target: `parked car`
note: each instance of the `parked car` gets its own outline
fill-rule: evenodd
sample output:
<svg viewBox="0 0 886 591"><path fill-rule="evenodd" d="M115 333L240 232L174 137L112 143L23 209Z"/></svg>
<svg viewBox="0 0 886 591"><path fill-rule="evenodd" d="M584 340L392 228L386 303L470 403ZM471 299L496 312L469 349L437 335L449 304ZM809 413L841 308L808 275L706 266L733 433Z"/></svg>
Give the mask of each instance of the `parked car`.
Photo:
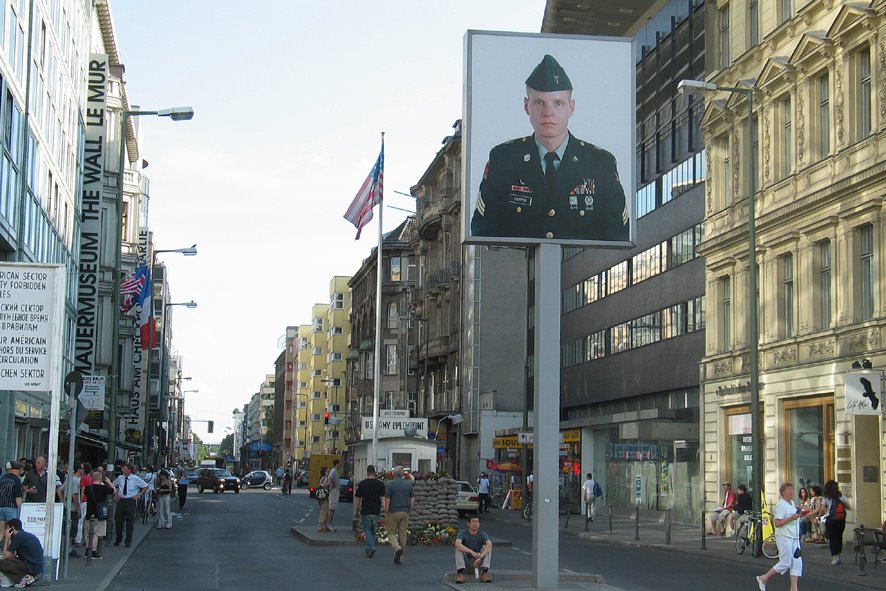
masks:
<svg viewBox="0 0 886 591"><path fill-rule="evenodd" d="M226 490L232 490L236 493L240 493L241 483L240 479L230 473L227 469L205 467L198 470L197 481L197 489L200 494L207 490L211 490L216 493L222 493Z"/></svg>
<svg viewBox="0 0 886 591"><path fill-rule="evenodd" d="M241 487L245 489L248 488L263 488L266 490L271 490L273 483L273 478L269 472L262 470L258 470L250 472L241 479Z"/></svg>
<svg viewBox="0 0 886 591"><path fill-rule="evenodd" d="M309 481L310 475L308 470L302 470L298 475L296 482L297 489L305 486L309 486Z"/></svg>
<svg viewBox="0 0 886 591"><path fill-rule="evenodd" d="M477 514L479 509L479 495L471 483L464 481L457 481L457 492L456 509L460 517L464 517L468 513Z"/></svg>
<svg viewBox="0 0 886 591"><path fill-rule="evenodd" d="M351 480L346 478L340 478L339 491L339 500L342 501L353 502L354 496L354 492L353 485Z"/></svg>

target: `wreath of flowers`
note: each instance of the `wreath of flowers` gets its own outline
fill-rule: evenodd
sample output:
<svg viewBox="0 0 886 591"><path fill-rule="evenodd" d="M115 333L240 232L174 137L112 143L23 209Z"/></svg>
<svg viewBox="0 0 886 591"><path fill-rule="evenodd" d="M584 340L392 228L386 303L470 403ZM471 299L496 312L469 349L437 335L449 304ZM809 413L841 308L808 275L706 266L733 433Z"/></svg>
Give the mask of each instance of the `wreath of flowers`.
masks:
<svg viewBox="0 0 886 591"><path fill-rule="evenodd" d="M419 544L426 545L445 545L454 544L457 534L457 529L453 527L444 525L438 522L431 522L426 527L416 530L407 528L407 543L411 545ZM389 534L385 527L384 520L380 519L376 532L376 543L380 545L389 543ZM359 525L355 536L359 543L365 543L365 533Z"/></svg>

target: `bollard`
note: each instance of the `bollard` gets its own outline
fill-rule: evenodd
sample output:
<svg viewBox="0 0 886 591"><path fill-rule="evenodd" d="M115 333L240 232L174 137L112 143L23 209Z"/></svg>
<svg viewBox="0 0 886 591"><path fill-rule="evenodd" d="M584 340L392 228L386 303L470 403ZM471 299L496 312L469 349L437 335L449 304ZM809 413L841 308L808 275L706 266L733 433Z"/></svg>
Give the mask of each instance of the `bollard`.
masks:
<svg viewBox="0 0 886 591"><path fill-rule="evenodd" d="M634 541L640 541L639 528L639 517L640 507L638 503L635 510L635 534Z"/></svg>
<svg viewBox="0 0 886 591"><path fill-rule="evenodd" d="M671 545L671 510L670 508L666 510L666 532L665 541L666 545Z"/></svg>
<svg viewBox="0 0 886 591"><path fill-rule="evenodd" d="M857 576L866 576L865 568L866 566L866 558L864 546L865 536L865 529L863 523L859 527L854 530L856 541L856 561L858 569Z"/></svg>
<svg viewBox="0 0 886 591"><path fill-rule="evenodd" d="M609 534L612 535L613 533L613 524L612 503L608 504L608 514Z"/></svg>
<svg viewBox="0 0 886 591"><path fill-rule="evenodd" d="M705 523L705 517L706 513L703 509L701 512L701 549L706 549L706 537L707 531Z"/></svg>

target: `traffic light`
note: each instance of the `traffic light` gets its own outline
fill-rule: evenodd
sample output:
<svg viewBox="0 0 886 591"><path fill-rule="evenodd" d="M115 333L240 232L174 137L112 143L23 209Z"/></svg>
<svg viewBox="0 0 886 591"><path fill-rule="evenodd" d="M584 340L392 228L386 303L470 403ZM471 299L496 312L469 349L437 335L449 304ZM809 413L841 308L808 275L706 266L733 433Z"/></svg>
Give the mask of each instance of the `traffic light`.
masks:
<svg viewBox="0 0 886 591"><path fill-rule="evenodd" d="M324 425L328 425L329 423L330 416L330 412L325 412L324 415Z"/></svg>
<svg viewBox="0 0 886 591"><path fill-rule="evenodd" d="M208 433L213 433L214 427L214 421L207 421L208 425Z"/></svg>

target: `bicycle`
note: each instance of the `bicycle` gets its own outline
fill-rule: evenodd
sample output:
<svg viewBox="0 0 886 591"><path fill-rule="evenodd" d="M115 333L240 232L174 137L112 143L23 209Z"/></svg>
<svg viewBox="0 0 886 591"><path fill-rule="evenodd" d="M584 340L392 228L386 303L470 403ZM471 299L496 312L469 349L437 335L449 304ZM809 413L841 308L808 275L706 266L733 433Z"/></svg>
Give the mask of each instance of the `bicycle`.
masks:
<svg viewBox="0 0 886 591"><path fill-rule="evenodd" d="M144 494L143 494L140 500L140 504L142 508L142 519L145 524L148 522L149 518L157 514L157 496L155 490L151 490Z"/></svg>
<svg viewBox="0 0 886 591"><path fill-rule="evenodd" d="M744 520L739 527L736 533L736 550L738 554L743 554L747 546L751 545L751 553L754 558L759 556L756 541L758 534L762 529L763 521L762 513L758 512L751 512L748 519ZM770 534L763 542L762 547L762 552L767 558L774 559L778 557L778 550L774 534Z"/></svg>
<svg viewBox="0 0 886 591"><path fill-rule="evenodd" d="M531 521L533 516L533 499L531 491L524 500L523 508L521 514L522 518Z"/></svg>

